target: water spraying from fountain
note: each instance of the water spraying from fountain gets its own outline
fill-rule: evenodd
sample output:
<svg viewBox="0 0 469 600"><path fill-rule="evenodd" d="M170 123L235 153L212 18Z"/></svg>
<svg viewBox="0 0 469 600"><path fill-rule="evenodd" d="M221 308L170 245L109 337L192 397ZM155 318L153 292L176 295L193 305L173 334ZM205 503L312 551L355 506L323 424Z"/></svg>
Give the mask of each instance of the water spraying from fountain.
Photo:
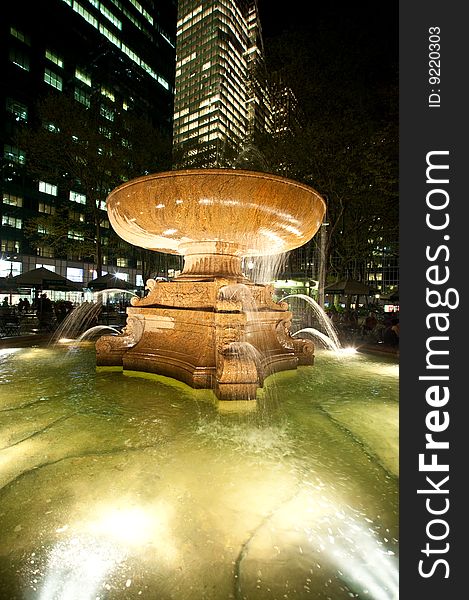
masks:
<svg viewBox="0 0 469 600"><path fill-rule="evenodd" d="M341 349L329 336L315 328L307 327L309 328L303 328L291 335L296 336L305 333L311 334L315 338L323 342L324 347L338 354Z"/></svg>
<svg viewBox="0 0 469 600"><path fill-rule="evenodd" d="M282 298L283 301L289 298L298 298L307 302L309 306L311 306L320 325L326 330L326 334L323 333L314 328L304 328L294 333L295 336L301 333L309 333L318 338L329 348L339 354L343 349L337 333L337 331L328 316L319 304L312 297L302 294L290 294Z"/></svg>
<svg viewBox="0 0 469 600"><path fill-rule="evenodd" d="M124 296L139 297L133 292L116 288L110 288L101 291L97 291L93 293L94 302L85 301L68 313L55 332L51 339L51 344L55 344L64 340L71 340L82 341L87 335L91 336L99 331L103 332L107 329L111 330L115 329L108 325L100 325L101 329L95 329L98 327L97 322L107 299L113 294L118 294ZM118 334L121 331L115 330Z"/></svg>

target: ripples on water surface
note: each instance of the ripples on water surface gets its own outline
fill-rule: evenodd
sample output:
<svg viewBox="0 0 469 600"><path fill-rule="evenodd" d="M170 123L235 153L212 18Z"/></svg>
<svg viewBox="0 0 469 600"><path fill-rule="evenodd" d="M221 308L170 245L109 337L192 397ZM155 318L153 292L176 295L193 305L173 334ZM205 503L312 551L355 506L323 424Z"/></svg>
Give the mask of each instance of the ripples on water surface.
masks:
<svg viewBox="0 0 469 600"><path fill-rule="evenodd" d="M357 355L339 358L325 351L318 351L315 365L269 377L253 411L228 411L237 405L218 404L212 393L163 378L125 376L120 372L95 369L95 352L91 345L68 352L58 348L0 349L0 597L8 599L73 600L120 599L177 600L346 599L390 600L397 598L398 502L398 369L396 362Z"/></svg>

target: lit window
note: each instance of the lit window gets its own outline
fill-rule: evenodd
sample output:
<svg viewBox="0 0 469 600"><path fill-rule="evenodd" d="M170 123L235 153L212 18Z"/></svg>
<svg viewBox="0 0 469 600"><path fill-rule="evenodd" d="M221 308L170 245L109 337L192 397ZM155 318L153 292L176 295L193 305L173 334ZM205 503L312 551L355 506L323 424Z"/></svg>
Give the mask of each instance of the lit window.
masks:
<svg viewBox="0 0 469 600"><path fill-rule="evenodd" d="M149 23L153 25L153 19L149 14L140 4L137 0L130 0L134 7L147 19Z"/></svg>
<svg viewBox="0 0 469 600"><path fill-rule="evenodd" d="M49 203L39 202L38 205L38 211L43 213L52 215L55 214L55 207Z"/></svg>
<svg viewBox="0 0 469 600"><path fill-rule="evenodd" d="M36 250L36 255L39 256L46 258L54 258L54 249L51 247L47 246L43 246L41 247L37 247Z"/></svg>
<svg viewBox="0 0 469 600"><path fill-rule="evenodd" d="M39 181L39 191L50 195L57 196L57 185L42 181Z"/></svg>
<svg viewBox="0 0 469 600"><path fill-rule="evenodd" d="M5 260L0 260L0 277L13 276L19 275L22 271L22 263L17 261ZM16 256L13 258L17 258Z"/></svg>
<svg viewBox="0 0 469 600"><path fill-rule="evenodd" d="M142 275L138 274L136 276L136 286L139 287L143 287L144 283L143 284L143 279Z"/></svg>
<svg viewBox="0 0 469 600"><path fill-rule="evenodd" d="M121 48L123 52L137 64L139 65L141 64L141 60L135 52L134 52L128 47L124 44L123 43Z"/></svg>
<svg viewBox="0 0 469 600"><path fill-rule="evenodd" d="M11 98L7 98L6 103L6 108L8 112L14 115L16 121L27 121L28 115L28 107L20 102L17 101Z"/></svg>
<svg viewBox="0 0 469 600"><path fill-rule="evenodd" d="M121 30L122 28L122 24L120 20L110 11L101 3L99 8L101 13L114 25L119 29Z"/></svg>
<svg viewBox="0 0 469 600"><path fill-rule="evenodd" d="M86 204L86 195L74 191L70 191L69 194L69 200L81 204Z"/></svg>
<svg viewBox="0 0 469 600"><path fill-rule="evenodd" d="M63 66L63 60L56 54L50 50L46 49L45 54L46 58L58 66L62 68Z"/></svg>
<svg viewBox="0 0 469 600"><path fill-rule="evenodd" d="M48 264L40 263L36 263L35 269L36 268L45 268L53 272L56 272L56 267L57 266Z"/></svg>
<svg viewBox="0 0 469 600"><path fill-rule="evenodd" d="M10 30L11 35L21 41L28 45L30 45L30 39L27 35L13 27L11 27Z"/></svg>
<svg viewBox="0 0 469 600"><path fill-rule="evenodd" d="M19 252L20 244L20 242L15 240L6 239L2 239L0 242L0 248L2 252Z"/></svg>
<svg viewBox="0 0 469 600"><path fill-rule="evenodd" d="M50 232L49 228L42 224L38 224L37 227L37 229L38 233L43 234L49 234Z"/></svg>
<svg viewBox="0 0 469 600"><path fill-rule="evenodd" d="M6 226L13 227L19 229L23 228L22 227L22 220L23 219L8 215L3 215L2 218L2 226Z"/></svg>
<svg viewBox="0 0 469 600"><path fill-rule="evenodd" d="M71 239L82 241L84 240L84 234L78 231L73 229L69 229L68 232L67 236L70 240Z"/></svg>
<svg viewBox="0 0 469 600"><path fill-rule="evenodd" d="M62 90L62 77L58 75L54 72L47 68L46 67L44 74L44 81L48 84L57 89L60 91Z"/></svg>
<svg viewBox="0 0 469 600"><path fill-rule="evenodd" d="M115 101L115 97L114 93L110 90L104 87L101 87L101 94L109 99L114 102Z"/></svg>
<svg viewBox="0 0 469 600"><path fill-rule="evenodd" d="M126 258L120 257L116 259L117 268L118 267L128 267L128 259Z"/></svg>
<svg viewBox="0 0 469 600"><path fill-rule="evenodd" d="M81 70L77 68L75 71L75 78L77 79L86 85L90 87L91 87L91 78L88 74Z"/></svg>
<svg viewBox="0 0 469 600"><path fill-rule="evenodd" d="M3 203L12 206L22 207L23 205L23 198L20 196L18 196L4 192L3 195Z"/></svg>
<svg viewBox="0 0 469 600"><path fill-rule="evenodd" d="M67 267L66 276L69 280L76 282L83 282L83 269L70 267Z"/></svg>
<svg viewBox="0 0 469 600"><path fill-rule="evenodd" d="M99 26L99 30L105 37L119 48L121 48L121 43L118 37L116 36L109 30L101 24Z"/></svg>
<svg viewBox="0 0 469 600"><path fill-rule="evenodd" d="M98 28L98 20L88 11L83 7L75 0L73 2L73 10L82 16L85 20L96 28Z"/></svg>

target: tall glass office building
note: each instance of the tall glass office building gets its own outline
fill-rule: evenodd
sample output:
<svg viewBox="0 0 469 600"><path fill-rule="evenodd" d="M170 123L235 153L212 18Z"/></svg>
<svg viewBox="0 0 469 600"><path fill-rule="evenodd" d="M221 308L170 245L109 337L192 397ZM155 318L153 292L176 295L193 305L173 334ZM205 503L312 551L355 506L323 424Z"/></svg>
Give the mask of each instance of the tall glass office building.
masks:
<svg viewBox="0 0 469 600"><path fill-rule="evenodd" d="M255 133L270 128L269 112L264 83L262 38L256 0L181 0L178 4L176 83L173 141L176 166L231 166L244 145L255 137Z"/></svg>
<svg viewBox="0 0 469 600"><path fill-rule="evenodd" d="M37 121L37 100L52 94L72 98L76 106L98 106L102 118L111 135L113 124L120 114L135 114L147 120L168 137L168 153L170 157L173 109L177 7L176 0L43 0L28 3L8 2L2 7L0 45L4 84L0 96L2 124L0 128L2 159L2 201L0 205L1 232L0 276L15 275L42 265L84 285L93 278L95 266L92 259L87 260L78 253L61 254L52 248L36 247L25 233L25 225L30 219L42 214L52 214L59 204L66 205L79 220L85 218L83 207L88 201L78 183L73 187L66 187L56 172L38 180L33 178L27 170L28 155L18 144L16 135L22 124ZM119 270L130 283L135 284L139 271L136 257L116 249L107 251L102 269L109 272ZM103 212L103 237L109 234L103 202L100 208Z"/></svg>

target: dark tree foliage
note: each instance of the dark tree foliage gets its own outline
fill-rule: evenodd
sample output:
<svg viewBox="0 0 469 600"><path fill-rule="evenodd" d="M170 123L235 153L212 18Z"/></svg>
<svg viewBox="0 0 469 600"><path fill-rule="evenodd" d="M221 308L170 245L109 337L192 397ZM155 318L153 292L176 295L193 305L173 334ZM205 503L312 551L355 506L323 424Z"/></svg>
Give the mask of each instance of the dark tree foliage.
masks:
<svg viewBox="0 0 469 600"><path fill-rule="evenodd" d="M327 232L326 255L329 274L335 278L348 275L362 280L365 265L379 248L395 243L398 239L398 105L397 42L392 37L396 23L381 21L374 13L365 17L370 26L364 27L362 14L350 10L336 11L334 24L325 7L322 14L292 29L286 28L282 33L266 40L268 71L290 88L298 101L300 113L299 126L280 138L266 135L257 145L264 155L271 171L305 182L319 191L327 202ZM390 27L389 35L383 35L383 27Z"/></svg>

